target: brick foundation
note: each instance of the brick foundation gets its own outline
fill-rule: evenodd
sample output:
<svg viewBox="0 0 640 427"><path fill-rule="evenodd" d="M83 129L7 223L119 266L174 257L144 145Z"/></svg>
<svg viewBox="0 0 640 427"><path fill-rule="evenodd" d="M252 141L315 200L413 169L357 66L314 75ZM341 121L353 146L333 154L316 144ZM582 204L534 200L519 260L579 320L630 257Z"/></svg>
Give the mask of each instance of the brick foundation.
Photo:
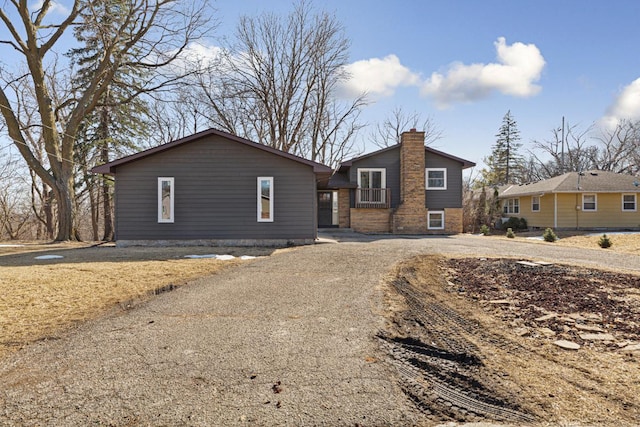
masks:
<svg viewBox="0 0 640 427"><path fill-rule="evenodd" d="M355 231L365 233L388 233L390 230L390 218L392 209L377 209L355 208L351 208L350 211L351 222L350 220L351 228Z"/></svg>

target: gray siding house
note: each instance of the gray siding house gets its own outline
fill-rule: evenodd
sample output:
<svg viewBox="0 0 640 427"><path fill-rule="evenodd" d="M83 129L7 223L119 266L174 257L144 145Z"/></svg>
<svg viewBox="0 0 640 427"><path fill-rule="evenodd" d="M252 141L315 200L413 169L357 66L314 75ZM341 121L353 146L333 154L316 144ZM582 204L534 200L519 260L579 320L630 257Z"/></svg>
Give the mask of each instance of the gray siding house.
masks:
<svg viewBox="0 0 640 427"><path fill-rule="evenodd" d="M332 173L329 167L220 131L212 129L95 167L92 172L115 175L115 217L116 239L118 245L181 244L270 245L276 246L312 243L317 236L317 211L316 184L319 179L326 179Z"/></svg>
<svg viewBox="0 0 640 427"><path fill-rule="evenodd" d="M318 212L319 227L349 227L357 231L408 234L449 234L462 232L462 171L475 165L473 162L424 146L424 133L414 129L401 135L401 143L343 162L328 182L322 184L319 191ZM330 208L329 199L334 210L333 215L325 214L324 210Z"/></svg>

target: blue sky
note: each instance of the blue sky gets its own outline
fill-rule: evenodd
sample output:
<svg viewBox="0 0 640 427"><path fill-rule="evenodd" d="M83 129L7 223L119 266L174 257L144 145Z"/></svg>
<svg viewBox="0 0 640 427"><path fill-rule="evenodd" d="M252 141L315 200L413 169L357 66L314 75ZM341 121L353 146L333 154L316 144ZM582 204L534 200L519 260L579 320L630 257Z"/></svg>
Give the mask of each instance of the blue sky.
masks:
<svg viewBox="0 0 640 427"><path fill-rule="evenodd" d="M622 117L640 119L640 35L640 2L636 0L506 1L469 0L427 1L324 0L314 2L315 7L333 13L344 26L351 43L353 86L358 89L368 88L375 102L365 108L361 117L367 124L383 120L395 106L430 118L443 130L444 137L435 144L437 148L478 163L489 154L503 116L510 109L518 123L525 150L533 139L551 139L551 129L560 127L563 115L568 122L585 128L594 123L614 122ZM293 2L286 0L218 0L213 3L222 22L217 36L229 35L240 15L254 15L262 11L288 12ZM360 134L360 145L366 140L366 131Z"/></svg>
<svg viewBox="0 0 640 427"><path fill-rule="evenodd" d="M357 144L363 151L372 151L377 148L366 143L372 126L387 117L394 108L401 108L408 113L417 112L424 118L429 117L443 131L443 137L433 147L482 165L482 159L489 155L504 114L510 109L517 122L521 133L524 155L532 140L551 139L551 129L560 127L563 115L570 124L586 128L593 124L614 123L621 118L640 119L640 0L538 0L534 1L506 0L398 0L394 1L362 0L314 0L313 7L333 13L345 27L346 37L351 41L349 69L353 77L343 88L343 92L368 90L371 102L362 112L361 121L373 125L359 133ZM241 15L253 16L265 11L287 14L293 7L293 0L210 0L220 25L205 43L213 56L222 38L231 36ZM64 0L57 3L62 13L70 1ZM6 44L0 51L7 52Z"/></svg>

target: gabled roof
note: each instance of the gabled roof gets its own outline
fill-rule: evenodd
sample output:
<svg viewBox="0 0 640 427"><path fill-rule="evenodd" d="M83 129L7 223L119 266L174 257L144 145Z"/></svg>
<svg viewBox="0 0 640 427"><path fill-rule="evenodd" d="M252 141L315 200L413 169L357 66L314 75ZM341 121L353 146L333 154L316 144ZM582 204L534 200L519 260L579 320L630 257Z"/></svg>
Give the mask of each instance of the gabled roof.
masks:
<svg viewBox="0 0 640 427"><path fill-rule="evenodd" d="M167 143L118 159L102 165L97 166L91 169L91 172L103 174L115 174L117 167L149 156L170 149L204 138L212 136L219 136L238 143L292 160L312 167L314 172L330 174L332 171L330 167L303 158L271 147L248 140L217 129L210 129Z"/></svg>
<svg viewBox="0 0 640 427"><path fill-rule="evenodd" d="M529 184L507 186L499 195L500 198L520 196L535 194L555 193L614 192L628 193L640 192L640 178L629 175L597 170L591 170L579 173L577 172L571 172L555 177Z"/></svg>
<svg viewBox="0 0 640 427"><path fill-rule="evenodd" d="M347 168L351 166L354 162L386 152L398 148L402 145L399 143L367 154L345 161L340 164L339 169L342 170ZM426 152L438 155L461 163L463 169L475 166L475 163L452 155L432 148L427 146L424 146Z"/></svg>

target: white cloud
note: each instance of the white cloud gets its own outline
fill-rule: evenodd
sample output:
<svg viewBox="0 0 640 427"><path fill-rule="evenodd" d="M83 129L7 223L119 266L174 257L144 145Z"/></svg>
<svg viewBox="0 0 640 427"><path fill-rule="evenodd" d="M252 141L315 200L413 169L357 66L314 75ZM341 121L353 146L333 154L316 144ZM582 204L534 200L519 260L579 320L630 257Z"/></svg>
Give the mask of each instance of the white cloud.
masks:
<svg viewBox="0 0 640 427"><path fill-rule="evenodd" d="M612 130L620 121L625 119L634 120L640 119L640 77L628 85L624 87L611 106L607 109L607 113L601 120L602 124Z"/></svg>
<svg viewBox="0 0 640 427"><path fill-rule="evenodd" d="M54 0L50 2L49 9L49 13L64 15L68 15L70 13L70 9L61 3ZM44 0L38 0L30 6L30 10L37 11L41 9L44 3Z"/></svg>
<svg viewBox="0 0 640 427"><path fill-rule="evenodd" d="M525 44L518 42L507 45L504 37L500 37L494 44L497 52L497 63L466 65L462 63L453 63L444 74L435 72L423 83L421 90L422 94L433 98L439 108L448 108L451 104L469 102L487 97L492 93L496 91L506 95L521 97L535 96L542 88L535 84L540 78L545 62L540 50L533 44Z"/></svg>
<svg viewBox="0 0 640 427"><path fill-rule="evenodd" d="M349 74L349 79L342 83L340 93L349 97L358 95L364 92L373 97L383 97L392 96L398 87L403 86L419 85L420 79L418 75L402 64L396 55L391 54L383 58L373 58L366 60L357 61L345 67L345 71Z"/></svg>

